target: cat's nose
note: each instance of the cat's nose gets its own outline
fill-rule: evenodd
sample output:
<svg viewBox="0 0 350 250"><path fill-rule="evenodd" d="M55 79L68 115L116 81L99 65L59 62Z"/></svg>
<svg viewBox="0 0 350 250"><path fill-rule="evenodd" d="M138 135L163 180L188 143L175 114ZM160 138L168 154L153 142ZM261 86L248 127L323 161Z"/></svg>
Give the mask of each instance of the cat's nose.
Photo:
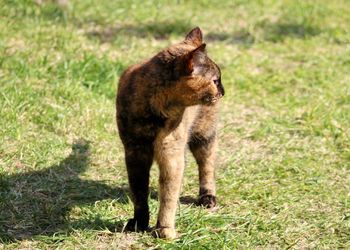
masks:
<svg viewBox="0 0 350 250"><path fill-rule="evenodd" d="M217 94L220 94L220 97L224 96L225 92L224 88L223 88L222 84L218 85L217 88L219 93Z"/></svg>

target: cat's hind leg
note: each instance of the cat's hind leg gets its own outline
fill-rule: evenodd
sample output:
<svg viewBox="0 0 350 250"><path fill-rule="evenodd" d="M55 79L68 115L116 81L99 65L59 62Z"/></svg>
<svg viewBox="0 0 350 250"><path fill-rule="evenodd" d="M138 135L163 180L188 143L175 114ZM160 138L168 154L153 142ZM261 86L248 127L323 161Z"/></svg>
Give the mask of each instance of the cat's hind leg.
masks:
<svg viewBox="0 0 350 250"><path fill-rule="evenodd" d="M149 178L150 170L153 160L153 146L151 142L149 145L146 143L142 145L125 146L125 161L126 161L128 177L130 189L132 195L132 199L134 206L134 217L128 221L126 228L127 231L135 231L139 230L143 231L147 229L149 225L149 209L148 205L149 183Z"/></svg>
<svg viewBox="0 0 350 250"><path fill-rule="evenodd" d="M215 170L215 163L217 144L217 139L216 132L214 131L209 135L202 135L196 134L192 136L188 144L191 151L197 163L199 171L199 180L200 184L199 195L199 205L203 205L204 207L211 208L216 206L216 199Z"/></svg>

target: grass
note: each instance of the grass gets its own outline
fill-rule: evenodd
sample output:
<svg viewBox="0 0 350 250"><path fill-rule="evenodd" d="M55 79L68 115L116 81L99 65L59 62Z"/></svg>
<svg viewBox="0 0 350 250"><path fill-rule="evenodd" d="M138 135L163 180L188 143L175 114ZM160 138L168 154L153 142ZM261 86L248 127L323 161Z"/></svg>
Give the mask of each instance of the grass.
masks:
<svg viewBox="0 0 350 250"><path fill-rule="evenodd" d="M55 248L179 249L316 248L321 249L350 248L350 14L350 6L346 0L328 1L257 0L247 1L143 1L71 0L68 6L58 6L48 0L39 5L30 0L0 0L0 244L7 249L30 248L50 249ZM147 233L123 233L122 229L132 212L132 205L128 197L126 173L123 157L123 150L116 131L114 99L118 77L127 66L150 56L170 44L181 40L190 29L198 24L204 32L210 55L221 66L226 93L222 106L220 128L220 148L217 169L218 197L220 205L216 211L208 211L185 202L178 205L177 224L181 237L174 241L155 239ZM182 191L183 200L194 200L198 190L196 167L190 154ZM158 203L153 194L150 199L151 223L155 224ZM157 167L153 166L151 186L153 191L157 189Z"/></svg>

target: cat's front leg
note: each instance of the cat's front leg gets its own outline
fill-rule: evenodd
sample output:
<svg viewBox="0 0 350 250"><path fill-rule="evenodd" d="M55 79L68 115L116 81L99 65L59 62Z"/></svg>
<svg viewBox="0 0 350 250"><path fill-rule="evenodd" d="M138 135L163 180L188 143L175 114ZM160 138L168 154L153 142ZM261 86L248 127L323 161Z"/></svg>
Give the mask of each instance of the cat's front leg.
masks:
<svg viewBox="0 0 350 250"><path fill-rule="evenodd" d="M150 170L153 160L153 146L150 142L149 144L146 143L142 145L133 144L135 145L125 145L125 158L127 167L128 177L130 189L132 195L132 199L134 206L134 217L128 221L126 228L127 231L147 230L149 223L149 209L148 205L149 183L149 174Z"/></svg>
<svg viewBox="0 0 350 250"><path fill-rule="evenodd" d="M156 233L158 237L165 238L176 238L175 223L176 208L179 197L185 162L184 155L186 140L187 139L179 137L179 135L169 135L160 142L156 143L156 158L160 169L159 184L159 200L160 204L158 216Z"/></svg>
<svg viewBox="0 0 350 250"><path fill-rule="evenodd" d="M217 141L216 132L215 132L209 136L203 135L199 136L200 139L196 138L190 140L189 145L190 149L194 156L198 165L199 173L200 186L199 195L199 199L198 204L203 206L207 208L211 208L215 207L217 203L216 199L215 172L215 162L217 145Z"/></svg>

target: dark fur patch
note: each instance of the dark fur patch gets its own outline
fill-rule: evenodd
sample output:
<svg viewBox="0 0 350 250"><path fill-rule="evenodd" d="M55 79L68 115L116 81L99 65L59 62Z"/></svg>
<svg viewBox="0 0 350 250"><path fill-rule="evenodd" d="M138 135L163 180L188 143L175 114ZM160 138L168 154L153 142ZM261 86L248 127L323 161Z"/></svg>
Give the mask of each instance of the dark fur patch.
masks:
<svg viewBox="0 0 350 250"><path fill-rule="evenodd" d="M216 136L216 131L214 131L210 136L204 137L203 135L199 134L192 134L188 143L188 144L191 149L191 150L200 147L206 146L213 142Z"/></svg>
<svg viewBox="0 0 350 250"><path fill-rule="evenodd" d="M199 198L198 205L203 206L206 208L212 208L216 206L217 204L216 197L212 195L204 195Z"/></svg>

